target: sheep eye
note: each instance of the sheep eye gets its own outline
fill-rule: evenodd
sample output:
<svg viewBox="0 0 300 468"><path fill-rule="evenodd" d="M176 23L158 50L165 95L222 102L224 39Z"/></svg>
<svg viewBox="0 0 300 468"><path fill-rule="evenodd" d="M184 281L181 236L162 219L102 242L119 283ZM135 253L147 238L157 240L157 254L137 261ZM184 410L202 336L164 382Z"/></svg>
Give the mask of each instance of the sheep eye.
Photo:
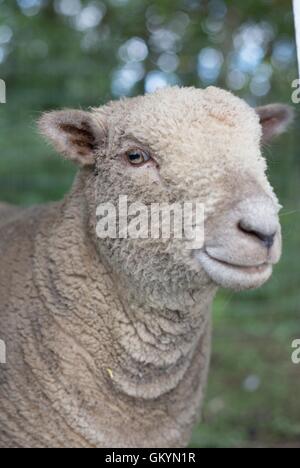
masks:
<svg viewBox="0 0 300 468"><path fill-rule="evenodd" d="M151 158L149 154L144 151L140 150L133 150L135 151L131 151L126 154L127 159L130 164L136 166L140 166L144 164L150 160Z"/></svg>

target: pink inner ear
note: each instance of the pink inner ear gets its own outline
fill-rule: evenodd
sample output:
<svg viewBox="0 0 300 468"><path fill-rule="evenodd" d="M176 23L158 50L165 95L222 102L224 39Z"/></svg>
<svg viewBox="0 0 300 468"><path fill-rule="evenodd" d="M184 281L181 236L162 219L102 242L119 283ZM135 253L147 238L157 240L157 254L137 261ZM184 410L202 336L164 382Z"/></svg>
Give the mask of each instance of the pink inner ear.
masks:
<svg viewBox="0 0 300 468"><path fill-rule="evenodd" d="M260 120L263 130L263 140L266 141L270 140L274 136L277 134L276 129L279 123L278 119L275 117L267 117L265 118Z"/></svg>
<svg viewBox="0 0 300 468"><path fill-rule="evenodd" d="M95 163L96 153L96 149L101 145L100 136L97 132L99 126L94 126L93 116L88 112L73 110L65 110L63 111L55 111L46 113L39 119L39 126L41 133L47 137L53 144L57 151L64 155L67 158L78 163L82 166L91 166Z"/></svg>
<svg viewBox="0 0 300 468"><path fill-rule="evenodd" d="M284 132L293 119L293 110L288 106L280 104L272 104L266 106L257 108L256 111L260 118L260 122L262 126L263 132L263 142L268 142L274 137Z"/></svg>
<svg viewBox="0 0 300 468"><path fill-rule="evenodd" d="M95 138L87 123L82 121L78 126L70 124L63 123L59 125L60 129L64 132L69 135L70 141L75 148L77 147L78 154L82 156L88 155L90 152L95 150L97 145L96 146Z"/></svg>

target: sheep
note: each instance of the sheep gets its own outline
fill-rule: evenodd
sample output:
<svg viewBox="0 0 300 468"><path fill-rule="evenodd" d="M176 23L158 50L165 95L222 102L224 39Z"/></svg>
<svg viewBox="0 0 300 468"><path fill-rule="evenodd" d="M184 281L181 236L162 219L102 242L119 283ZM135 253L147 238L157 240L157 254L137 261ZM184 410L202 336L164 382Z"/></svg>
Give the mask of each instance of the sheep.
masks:
<svg viewBox="0 0 300 468"><path fill-rule="evenodd" d="M19 212L20 212L20 208L16 206L11 206L10 204L4 203L0 203L0 214L4 221L6 221L9 215L10 217L13 215ZM0 221L0 226L1 224L1 219Z"/></svg>
<svg viewBox="0 0 300 468"><path fill-rule="evenodd" d="M281 238L278 214L280 206L266 175L266 162L261 152L261 146L284 131L292 120L292 110L278 103L253 110L246 102L226 91L213 87L204 89L169 87L144 96L122 99L88 111L71 110L55 111L44 114L39 121L40 130L62 155L78 164L80 169L70 192L63 201L41 206L2 212L0 247L1 268L0 277L0 337L7 346L7 364L0 367L0 447L185 447L189 443L193 426L200 416L209 367L211 334L211 305L219 287L241 290L259 287L268 280L281 254ZM205 205L205 243L201 249L188 249L186 239L99 239L96 234L98 205L107 202L117 204L120 194L126 194L130 202L152 203L197 200Z"/></svg>

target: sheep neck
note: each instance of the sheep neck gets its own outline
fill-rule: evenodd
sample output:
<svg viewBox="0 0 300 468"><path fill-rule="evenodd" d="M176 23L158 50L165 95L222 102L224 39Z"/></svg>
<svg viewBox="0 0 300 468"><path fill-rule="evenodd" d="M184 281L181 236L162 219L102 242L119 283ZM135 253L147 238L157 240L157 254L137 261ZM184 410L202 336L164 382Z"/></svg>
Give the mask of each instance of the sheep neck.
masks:
<svg viewBox="0 0 300 468"><path fill-rule="evenodd" d="M40 296L50 313L46 315L48 329L55 330L46 345L54 348L55 355L62 355L65 367L65 378L72 391L71 399L73 408L78 407L78 418L81 419L82 400L86 408L83 423L95 428L102 427L105 421L110 425L112 413L123 407L124 414L134 408L134 413L140 413L145 426L153 424L152 419L145 416L145 407L161 415L163 434L170 433L174 420L178 421L178 434L167 443L174 444L183 438L182 431L187 434L187 441L201 403L206 382L210 352L210 310L215 290L179 292L171 304L158 303L157 297L149 303L129 294L123 279L116 277L99 257L87 226L87 208L84 202L78 204L78 197L71 194L64 203L54 208L53 218L46 217L37 241L38 267L35 272L35 280ZM89 408L89 402L96 400L105 401L106 410L99 415ZM92 444L100 446L103 442L88 431L84 436ZM151 444L155 445L160 432L156 429ZM48 383L45 378L44 389L51 400L51 388L47 391ZM115 417L118 424L113 433L119 434L120 415ZM135 435L138 441L140 428L140 421ZM74 351L77 360L74 366ZM49 369L54 365L49 361Z"/></svg>
<svg viewBox="0 0 300 468"><path fill-rule="evenodd" d="M61 327L71 330L75 326L77 339L82 340L77 331L81 328L90 338L81 344L93 357L94 361L101 364L101 371L125 394L132 397L147 398L155 398L175 388L185 376L209 327L210 319L210 310L215 290L211 289L205 292L200 290L180 290L165 302L163 297L140 297L128 288L127 278L119 277L107 267L99 257L92 240L86 230L86 209L78 213L78 205L71 196L62 207L63 212L59 217L62 221L57 225L51 226L52 236L48 241L49 248L45 248L49 283L55 283L55 295L61 299L56 302L55 320L61 321ZM98 342L100 338L103 343L99 350ZM101 330L101 338L97 335L96 330ZM70 322L67 326L64 321Z"/></svg>

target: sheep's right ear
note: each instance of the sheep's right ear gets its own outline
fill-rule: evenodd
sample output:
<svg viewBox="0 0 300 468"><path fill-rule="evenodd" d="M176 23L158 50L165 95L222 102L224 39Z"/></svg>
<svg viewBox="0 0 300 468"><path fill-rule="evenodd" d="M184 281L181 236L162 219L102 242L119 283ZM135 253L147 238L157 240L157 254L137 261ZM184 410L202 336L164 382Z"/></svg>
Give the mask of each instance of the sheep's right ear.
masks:
<svg viewBox="0 0 300 468"><path fill-rule="evenodd" d="M293 121L294 117L294 113L293 108L287 105L283 104L271 104L256 108L256 113L258 114L262 128L262 142L267 143L277 136L285 132L289 126Z"/></svg>
<svg viewBox="0 0 300 468"><path fill-rule="evenodd" d="M66 110L62 111L55 111L43 114L38 123L41 133L50 140L58 152L62 153L65 157L78 163L82 166L87 166L94 165L96 156L96 151L100 144L103 143L105 130L100 124L93 119L91 113L77 110Z"/></svg>

